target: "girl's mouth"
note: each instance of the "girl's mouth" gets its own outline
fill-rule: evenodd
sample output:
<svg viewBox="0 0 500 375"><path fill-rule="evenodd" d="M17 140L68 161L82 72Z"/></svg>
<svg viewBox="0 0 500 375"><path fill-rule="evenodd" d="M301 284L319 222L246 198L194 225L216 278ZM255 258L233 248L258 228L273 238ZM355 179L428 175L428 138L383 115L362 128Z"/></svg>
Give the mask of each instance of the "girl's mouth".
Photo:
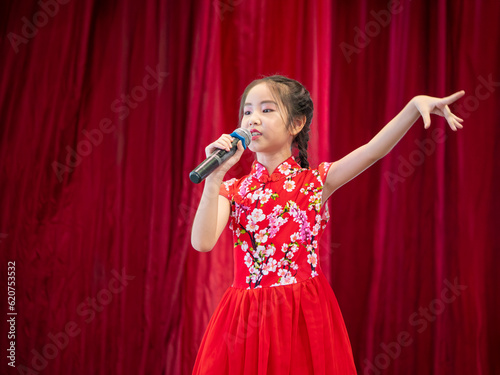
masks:
<svg viewBox="0 0 500 375"><path fill-rule="evenodd" d="M258 131L254 129L252 129L251 132L252 140L254 140L258 138L258 137L262 135L263 134Z"/></svg>

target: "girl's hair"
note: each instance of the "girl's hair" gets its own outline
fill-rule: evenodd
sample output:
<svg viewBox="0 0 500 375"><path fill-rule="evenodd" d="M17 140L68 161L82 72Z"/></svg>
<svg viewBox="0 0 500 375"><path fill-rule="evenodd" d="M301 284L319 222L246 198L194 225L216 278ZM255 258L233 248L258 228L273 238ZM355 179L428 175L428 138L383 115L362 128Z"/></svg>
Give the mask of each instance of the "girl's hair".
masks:
<svg viewBox="0 0 500 375"><path fill-rule="evenodd" d="M313 103L310 94L302 84L295 80L279 75L274 75L255 80L248 85L243 93L240 104L239 117L241 122L244 111L244 104L250 90L257 85L261 83L266 83L271 92L280 106L284 109L286 117L284 121L288 130L291 130L294 126L294 121L299 118L305 117L305 124L301 131L294 137L292 145L299 150L298 161L302 168L309 168L308 155L307 151L308 146L310 126L313 115Z"/></svg>

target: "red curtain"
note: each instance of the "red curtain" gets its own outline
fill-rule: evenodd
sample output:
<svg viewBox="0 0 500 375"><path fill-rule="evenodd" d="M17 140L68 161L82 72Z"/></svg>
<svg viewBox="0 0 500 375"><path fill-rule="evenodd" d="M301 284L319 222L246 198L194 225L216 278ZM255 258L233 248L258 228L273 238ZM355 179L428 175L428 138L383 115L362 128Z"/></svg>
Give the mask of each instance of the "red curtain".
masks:
<svg viewBox="0 0 500 375"><path fill-rule="evenodd" d="M96 1L43 0L3 2L0 6L1 31L0 136L0 238L2 297L1 372L27 374L190 374L207 321L232 278L232 254L230 234L225 232L212 252L202 255L190 247L190 229L202 188L189 182L188 174L204 157L205 145L237 127L238 99L247 83L261 75L280 73L301 81L311 92L316 107L309 150L311 165L336 160L372 138L415 94L443 96L464 88L466 95L453 109L466 120L464 130L454 133L437 117L426 131L420 119L389 155L335 193L329 201L332 217L322 241L321 262L342 308L359 374L500 374L500 313L499 162L500 116L498 111L500 78L500 3L496 1L261 1L247 0L181 1ZM243 176L254 158L248 151L230 175ZM5 354L15 354L15 369Z"/></svg>

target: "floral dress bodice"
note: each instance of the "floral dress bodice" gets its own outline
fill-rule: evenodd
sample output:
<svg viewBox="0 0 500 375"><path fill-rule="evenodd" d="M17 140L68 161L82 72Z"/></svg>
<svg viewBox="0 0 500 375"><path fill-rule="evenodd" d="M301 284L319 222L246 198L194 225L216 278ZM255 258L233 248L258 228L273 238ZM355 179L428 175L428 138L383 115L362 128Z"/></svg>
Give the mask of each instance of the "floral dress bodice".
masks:
<svg viewBox="0 0 500 375"><path fill-rule="evenodd" d="M233 287L250 289L293 284L317 276L319 271L318 241L325 228L329 217L328 207L325 203L321 208L323 184L331 163L321 163L317 169L305 169L300 167L292 156L278 166L270 176L265 167L255 160L250 174L240 179L231 179L221 185L220 194L228 198L231 203L230 228L233 232L235 272Z"/></svg>

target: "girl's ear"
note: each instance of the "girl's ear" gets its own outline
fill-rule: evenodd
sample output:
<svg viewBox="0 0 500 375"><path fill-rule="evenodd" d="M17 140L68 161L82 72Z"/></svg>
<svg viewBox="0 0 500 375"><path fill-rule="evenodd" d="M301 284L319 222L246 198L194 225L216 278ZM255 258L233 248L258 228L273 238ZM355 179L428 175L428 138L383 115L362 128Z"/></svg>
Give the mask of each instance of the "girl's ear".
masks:
<svg viewBox="0 0 500 375"><path fill-rule="evenodd" d="M292 129L290 129L290 134L294 136L295 136L300 133L303 128L304 127L306 122L306 118L305 116L301 116L294 119Z"/></svg>

